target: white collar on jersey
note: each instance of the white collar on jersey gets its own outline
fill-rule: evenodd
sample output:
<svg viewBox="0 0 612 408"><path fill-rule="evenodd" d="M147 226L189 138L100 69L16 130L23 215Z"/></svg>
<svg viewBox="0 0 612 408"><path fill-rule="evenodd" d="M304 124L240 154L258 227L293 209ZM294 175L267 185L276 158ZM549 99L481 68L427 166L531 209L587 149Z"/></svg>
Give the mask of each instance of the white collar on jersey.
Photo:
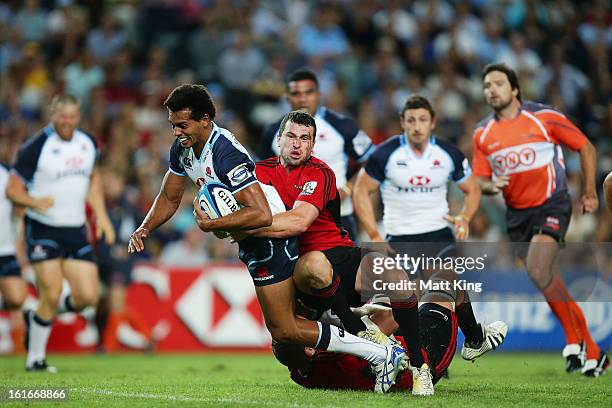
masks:
<svg viewBox="0 0 612 408"><path fill-rule="evenodd" d="M436 144L436 138L434 134L431 135L428 141L426 148L420 156L417 155L412 147L409 142L406 134L402 133L400 140L400 146L405 147L409 154L411 156L418 161L429 156L432 146Z"/></svg>

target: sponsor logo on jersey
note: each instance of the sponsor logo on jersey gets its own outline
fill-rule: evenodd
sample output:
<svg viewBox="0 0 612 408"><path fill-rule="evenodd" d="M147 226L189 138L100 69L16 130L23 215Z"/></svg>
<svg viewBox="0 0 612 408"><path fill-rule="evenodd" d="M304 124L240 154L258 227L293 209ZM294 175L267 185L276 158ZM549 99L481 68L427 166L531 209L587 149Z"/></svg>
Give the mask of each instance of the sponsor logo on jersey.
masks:
<svg viewBox="0 0 612 408"><path fill-rule="evenodd" d="M532 148L523 148L518 152L510 150L502 154L494 155L492 159L494 163L496 171L502 173L509 170L513 170L520 166L530 166L534 164L536 160L536 151Z"/></svg>
<svg viewBox="0 0 612 408"><path fill-rule="evenodd" d="M432 168L436 168L441 166L441 164L440 160L436 159L434 159L432 163Z"/></svg>
<svg viewBox="0 0 612 408"><path fill-rule="evenodd" d="M183 160L183 166L186 168L192 169L192 162L191 158L187 157L184 157Z"/></svg>
<svg viewBox="0 0 612 408"><path fill-rule="evenodd" d="M84 159L80 157L72 157L67 159L66 158L65 164L69 169L73 169L81 167L84 162Z"/></svg>
<svg viewBox="0 0 612 408"><path fill-rule="evenodd" d="M228 179L229 179L232 186L237 186L248 179L251 175L251 172L248 170L246 162L237 166L229 172L227 174Z"/></svg>
<svg viewBox="0 0 612 408"><path fill-rule="evenodd" d="M431 179L427 176L419 175L415 176L414 176L409 179L409 183L414 186L424 186L430 183Z"/></svg>
<svg viewBox="0 0 612 408"><path fill-rule="evenodd" d="M306 183L305 183L301 192L300 195L312 195L314 192L317 186L317 182L315 181L310 181Z"/></svg>

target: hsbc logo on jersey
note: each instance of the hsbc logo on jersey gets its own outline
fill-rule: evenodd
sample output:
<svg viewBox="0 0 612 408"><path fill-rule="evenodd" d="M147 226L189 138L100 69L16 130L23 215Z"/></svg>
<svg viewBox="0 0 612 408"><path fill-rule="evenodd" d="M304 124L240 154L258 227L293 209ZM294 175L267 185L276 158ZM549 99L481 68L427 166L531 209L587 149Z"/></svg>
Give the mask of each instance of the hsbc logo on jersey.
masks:
<svg viewBox="0 0 612 408"><path fill-rule="evenodd" d="M414 186L424 186L430 183L431 181L430 177L424 176L414 176L409 179L409 183Z"/></svg>
<svg viewBox="0 0 612 408"><path fill-rule="evenodd" d="M397 187L398 192L423 193L430 193L435 191L441 188L440 186L430 186L431 181L432 181L430 177L423 175L417 175L409 178L408 181L409 186L405 187Z"/></svg>
<svg viewBox="0 0 612 408"><path fill-rule="evenodd" d="M80 157L70 157L72 158L68 158L65 163L68 168L73 169L81 167L81 166L84 162L84 159Z"/></svg>
<svg viewBox="0 0 612 408"><path fill-rule="evenodd" d="M503 154L494 155L492 158L496 173L504 173L515 170L520 166L530 167L534 165L536 161L536 151L532 148L524 148L519 151L508 151Z"/></svg>

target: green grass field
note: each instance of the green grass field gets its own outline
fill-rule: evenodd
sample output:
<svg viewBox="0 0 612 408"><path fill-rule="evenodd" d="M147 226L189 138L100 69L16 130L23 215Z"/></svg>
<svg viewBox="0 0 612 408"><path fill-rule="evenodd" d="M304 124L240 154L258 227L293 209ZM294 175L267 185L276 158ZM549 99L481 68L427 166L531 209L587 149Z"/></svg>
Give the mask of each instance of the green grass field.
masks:
<svg viewBox="0 0 612 408"><path fill-rule="evenodd" d="M450 380L442 380L436 387L436 395L431 398L416 398L407 393L380 395L367 392L329 391L306 390L290 381L287 370L275 361L271 355L229 354L174 355L50 356L49 361L60 369L59 374L26 373L23 369L23 357L0 357L0 387L66 387L70 389L69 402L56 402L52 405L81 407L94 406L132 407L171 406L182 405L195 406L338 407L402 407L406 406L445 407L558 406L612 407L612 375L608 374L598 379L587 379L577 374L569 375L563 371L563 360L558 354L538 354L493 353L474 363L465 362L457 355L451 366ZM38 402L35 406L51 405ZM9 406L20 405L12 402Z"/></svg>

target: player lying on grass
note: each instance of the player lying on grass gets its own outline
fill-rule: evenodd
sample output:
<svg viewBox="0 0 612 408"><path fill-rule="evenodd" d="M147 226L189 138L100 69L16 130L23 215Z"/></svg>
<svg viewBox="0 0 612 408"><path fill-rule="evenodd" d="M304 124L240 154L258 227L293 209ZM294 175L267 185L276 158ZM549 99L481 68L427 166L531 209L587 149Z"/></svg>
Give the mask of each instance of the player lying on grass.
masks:
<svg viewBox="0 0 612 408"><path fill-rule="evenodd" d="M367 368L367 362L362 359L344 354L324 352L302 347L296 344L284 344L273 342L273 351L279 361L290 369L290 376L293 381L307 388L369 390L374 382L374 378ZM419 321L421 330L418 335L420 344L424 347L427 357L427 362L431 368L432 380L433 384L437 383L451 363L455 353L457 337L457 318L453 310L453 303L433 301L422 304L419 310ZM399 327L393 318L391 309L384 311L378 311L362 319L370 325L376 324L385 334L390 336L397 331ZM396 381L395 389L412 391L413 387L413 377L409 375L400 375ZM416 337L414 333L395 336L394 340L406 347L406 339L408 335Z"/></svg>
<svg viewBox="0 0 612 408"><path fill-rule="evenodd" d="M265 227L273 221L269 203L253 172L255 166L248 153L229 131L219 127L213 122L216 111L213 101L205 87L200 85L182 85L171 92L164 104L168 109L169 117L176 139L170 151L170 167L163 180L161 190L141 226L132 234L128 248L130 253L139 252L144 249L144 239L156 228L165 223L177 210L182 198L187 177L200 186L206 183L219 183L227 187L240 205L240 209L224 217L209 219L196 202L195 209L196 222L202 231L215 233ZM294 311L294 286L292 276L297 256L297 239L268 239L248 237L238 242L240 258L248 268L254 283L257 297L263 313L266 325L274 338L281 342L293 342L318 349L354 354L366 359L371 363L376 374L376 391L385 392L390 388L398 372L407 365L404 350L396 344L382 345L371 342L372 332L366 328L357 336L342 332L337 327L324 323L296 319Z"/></svg>

